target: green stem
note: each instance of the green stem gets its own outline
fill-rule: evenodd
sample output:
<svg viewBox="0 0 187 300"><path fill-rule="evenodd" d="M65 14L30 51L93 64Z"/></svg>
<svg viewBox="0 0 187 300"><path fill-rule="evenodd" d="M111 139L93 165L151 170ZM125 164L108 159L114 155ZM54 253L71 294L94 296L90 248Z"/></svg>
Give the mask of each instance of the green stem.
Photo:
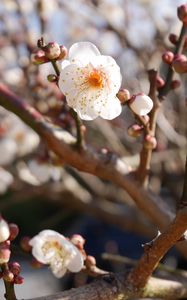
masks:
<svg viewBox="0 0 187 300"><path fill-rule="evenodd" d="M61 75L60 74L60 72L57 64L55 60L51 60L51 62L55 71L57 76Z"/></svg>
<svg viewBox="0 0 187 300"><path fill-rule="evenodd" d="M75 121L76 126L77 136L76 146L80 149L80 148L84 148L84 142L83 135L81 129L82 122L81 121L77 113L71 108L71 111L70 109L71 114Z"/></svg>
<svg viewBox="0 0 187 300"><path fill-rule="evenodd" d="M4 295L6 300L17 300L15 293L14 287L14 283L13 282L9 282L5 280L3 280L4 282L5 289L5 293ZM8 270L8 266L6 263L1 265L1 269L2 271L6 271Z"/></svg>

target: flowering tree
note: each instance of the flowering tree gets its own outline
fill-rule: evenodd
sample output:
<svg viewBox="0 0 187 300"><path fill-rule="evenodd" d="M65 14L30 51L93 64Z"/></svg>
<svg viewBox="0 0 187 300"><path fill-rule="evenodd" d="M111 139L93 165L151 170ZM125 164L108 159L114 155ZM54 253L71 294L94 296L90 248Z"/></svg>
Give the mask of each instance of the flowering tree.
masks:
<svg viewBox="0 0 187 300"><path fill-rule="evenodd" d="M0 190L3 195L15 183L16 188L21 183L21 192L15 188L14 194L20 199L24 189L28 196L50 194L51 199L59 200L63 199L63 190L54 188L63 176L62 171L67 166L72 167L84 184L80 187L75 175L69 189L71 206L76 206L80 211L87 210L92 214L99 215L107 221L115 223L126 229L152 237L152 241L143 245L145 252L133 267L121 273L111 273L98 267L95 258L85 251L85 239L78 234L67 237L51 229L42 230L32 238L22 238L21 245L26 252L31 252L39 264L48 265L55 276L61 278L68 272L84 272L99 279L89 284L48 297L46 299L98 299L161 298L187 298L186 273L181 271L179 275L167 276L163 278L152 276L160 261L170 248L174 245L186 259L187 247L186 237L187 223L187 171L185 171L183 187L177 209L168 204L164 198L151 188L151 163L155 153L160 154L163 146L167 156L172 153L167 152L167 143L162 143L163 135L181 151L181 165L184 166L186 142L185 136L186 126L180 135L171 125L162 111L162 103L167 99L180 97L176 90L180 85L187 71L187 60L185 53L187 46L187 5L180 5L177 11L181 26L179 35L169 34L170 48L163 53L162 58L164 69L159 72L154 69L148 69L148 93L142 92L141 87L134 91L132 83L129 79L129 89L123 82L123 73L115 59L108 55L103 55L93 43L88 41L74 43L68 49L55 42L46 43L47 37L39 38L36 47L31 40L24 8L19 1L15 1L16 11L22 22L22 32L24 37L9 35L9 42L15 45L19 63L22 67L21 81L17 75L13 88L8 81L10 75L2 76L4 83L0 84L0 100L2 119L0 126L1 176ZM9 300L16 299L14 285L23 283L23 279L20 275L20 264L11 260L11 246L19 232L18 226L1 218L0 223L0 258L1 276L5 286L5 298ZM120 139L119 129L125 128L121 115L125 109L125 116L133 118L133 122L126 131L129 136L138 140L141 145L138 162L133 163L125 146L128 143ZM107 17L107 24L120 40L125 42L134 51L141 62L148 66L149 52L146 57L142 57L142 51L122 32L117 24ZM88 134L93 130L92 119L96 123L107 141L107 147L100 147L100 142L94 146ZM41 32L45 33L47 25L46 9L44 1L38 1L37 10L41 26ZM126 194L136 206L128 212L124 209L122 218L114 212L121 201L120 209L129 207ZM94 1L86 7L93 11L106 13L106 9ZM111 196L107 195L105 181L109 181L118 187ZM31 61L24 59L19 47L23 42L31 56ZM85 192L85 185L95 186L95 201L93 193ZM11 169L11 163L21 158L22 162L17 165L17 171ZM88 177L77 171L93 174L91 185ZM105 208L111 201L113 206L110 214ZM184 102L181 109L181 118L186 118L182 114L184 107ZM157 126L164 132L159 135ZM135 143L130 141L132 150ZM7 33L5 31L3 45ZM38 146L38 152L33 154ZM96 190L99 184L102 188ZM157 156L157 163L161 159ZM64 5L63 0L59 5Z"/></svg>

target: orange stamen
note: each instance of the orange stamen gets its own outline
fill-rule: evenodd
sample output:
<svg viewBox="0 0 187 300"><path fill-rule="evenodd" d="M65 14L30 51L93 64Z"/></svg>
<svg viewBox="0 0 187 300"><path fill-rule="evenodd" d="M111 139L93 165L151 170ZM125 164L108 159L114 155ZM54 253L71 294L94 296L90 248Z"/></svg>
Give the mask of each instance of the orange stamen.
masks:
<svg viewBox="0 0 187 300"><path fill-rule="evenodd" d="M103 84L103 77L101 73L96 70L95 70L89 74L89 76L88 80L89 84L93 86L94 87L101 88Z"/></svg>

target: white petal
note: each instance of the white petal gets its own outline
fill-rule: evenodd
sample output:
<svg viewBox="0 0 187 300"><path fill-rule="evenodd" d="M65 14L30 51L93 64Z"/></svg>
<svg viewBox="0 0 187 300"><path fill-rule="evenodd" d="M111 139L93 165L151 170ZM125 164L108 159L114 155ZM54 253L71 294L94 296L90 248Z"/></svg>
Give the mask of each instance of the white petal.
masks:
<svg viewBox="0 0 187 300"><path fill-rule="evenodd" d="M68 270L64 267L65 268L61 267L60 269L56 268L56 266L52 264L50 266L52 271L55 276L55 277L60 278L64 276L64 275L67 271Z"/></svg>
<svg viewBox="0 0 187 300"><path fill-rule="evenodd" d="M78 62L85 66L85 65L89 63L92 57L100 55L100 53L96 46L90 42L81 42L73 44L69 50L69 60L72 62Z"/></svg>
<svg viewBox="0 0 187 300"><path fill-rule="evenodd" d="M1 219L0 222L0 243L6 241L8 238L10 234L9 227L7 223L4 219Z"/></svg>
<svg viewBox="0 0 187 300"><path fill-rule="evenodd" d="M150 112L153 107L153 102L151 98L144 94L137 94L134 99L129 103L130 107L134 113L139 115L142 116L146 115Z"/></svg>
<svg viewBox="0 0 187 300"><path fill-rule="evenodd" d="M42 231L37 235L43 239L47 240L52 238L55 239L61 239L59 240L64 239L66 239L63 235L53 230L51 230L47 229Z"/></svg>
<svg viewBox="0 0 187 300"><path fill-rule="evenodd" d="M63 60L61 61L57 61L57 64L60 70L64 69L64 68L70 64L70 61L68 60Z"/></svg>
<svg viewBox="0 0 187 300"><path fill-rule="evenodd" d="M100 117L104 118L105 119L111 120L117 117L121 114L122 108L121 104L119 100L116 96L110 97L112 96L109 96L106 102L102 105L100 113L99 112Z"/></svg>
<svg viewBox="0 0 187 300"><path fill-rule="evenodd" d="M77 248L77 253L67 266L68 270L72 272L77 272L81 271L81 270L83 267L83 258L81 254Z"/></svg>

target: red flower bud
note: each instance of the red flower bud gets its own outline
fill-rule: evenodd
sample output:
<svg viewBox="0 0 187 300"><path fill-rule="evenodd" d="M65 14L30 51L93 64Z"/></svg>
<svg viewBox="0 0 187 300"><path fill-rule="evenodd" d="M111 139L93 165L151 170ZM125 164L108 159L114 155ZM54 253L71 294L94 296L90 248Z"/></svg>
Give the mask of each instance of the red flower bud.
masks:
<svg viewBox="0 0 187 300"><path fill-rule="evenodd" d="M171 83L171 89L175 89L180 87L181 83L179 80L173 80Z"/></svg>
<svg viewBox="0 0 187 300"><path fill-rule="evenodd" d="M179 19L187 26L187 4L182 4L184 5L179 6L177 10L177 14Z"/></svg>
<svg viewBox="0 0 187 300"><path fill-rule="evenodd" d="M36 64L37 65L42 64L48 62L49 62L49 60L45 55L44 51L42 50L37 50L36 52L31 55L31 59L32 63Z"/></svg>
<svg viewBox="0 0 187 300"><path fill-rule="evenodd" d="M163 63L164 62L167 64L171 64L173 60L174 56L173 52L169 51L165 51L162 56Z"/></svg>
<svg viewBox="0 0 187 300"><path fill-rule="evenodd" d="M130 98L130 92L126 89L120 89L116 96L117 96L121 103L121 104L125 104Z"/></svg>
<svg viewBox="0 0 187 300"><path fill-rule="evenodd" d="M176 45L176 44L178 40L178 36L175 34L171 33L169 36L169 40L172 44Z"/></svg>
<svg viewBox="0 0 187 300"><path fill-rule="evenodd" d="M156 80L156 84L157 88L160 88L164 86L165 84L165 83L164 79L159 76L157 76Z"/></svg>
<svg viewBox="0 0 187 300"><path fill-rule="evenodd" d="M22 284L24 282L24 278L20 276L15 276L14 279L14 283L17 284Z"/></svg>
<svg viewBox="0 0 187 300"><path fill-rule="evenodd" d="M9 240L11 241L15 239L19 233L19 229L17 225L12 223L10 223L9 226L10 233Z"/></svg>
<svg viewBox="0 0 187 300"><path fill-rule="evenodd" d="M0 264L7 263L9 261L11 253L10 249L6 248L2 248L1 246L0 251Z"/></svg>
<svg viewBox="0 0 187 300"><path fill-rule="evenodd" d="M9 263L9 270L15 275L19 275L19 274L21 270L20 264L16 262L11 262L13 263Z"/></svg>
<svg viewBox="0 0 187 300"><path fill-rule="evenodd" d="M50 60L57 59L61 53L60 47L58 43L54 42L51 42L47 44L43 49L45 53L45 56Z"/></svg>
<svg viewBox="0 0 187 300"><path fill-rule="evenodd" d="M134 137L138 137L142 134L143 130L143 126L141 126L137 124L135 124L131 125L128 129L128 132L129 136Z"/></svg>

